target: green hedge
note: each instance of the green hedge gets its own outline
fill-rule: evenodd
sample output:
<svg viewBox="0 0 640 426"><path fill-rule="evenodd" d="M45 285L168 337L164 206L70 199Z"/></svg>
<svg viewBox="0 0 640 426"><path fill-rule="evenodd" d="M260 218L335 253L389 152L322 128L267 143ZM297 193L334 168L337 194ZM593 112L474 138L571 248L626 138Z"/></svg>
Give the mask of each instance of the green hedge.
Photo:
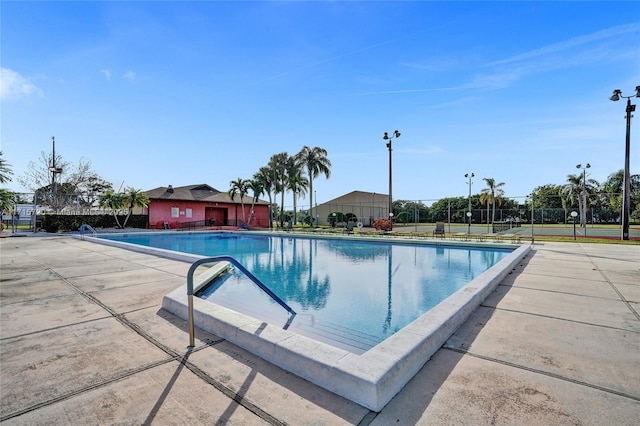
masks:
<svg viewBox="0 0 640 426"><path fill-rule="evenodd" d="M39 228L50 233L79 231L81 225L87 224L99 232L100 228L116 228L115 218L111 215L68 215L47 214L36 216L36 223ZM137 228L146 229L148 226L148 215L131 215L127 223L127 228ZM119 215L118 219L121 224L125 221L126 215Z"/></svg>

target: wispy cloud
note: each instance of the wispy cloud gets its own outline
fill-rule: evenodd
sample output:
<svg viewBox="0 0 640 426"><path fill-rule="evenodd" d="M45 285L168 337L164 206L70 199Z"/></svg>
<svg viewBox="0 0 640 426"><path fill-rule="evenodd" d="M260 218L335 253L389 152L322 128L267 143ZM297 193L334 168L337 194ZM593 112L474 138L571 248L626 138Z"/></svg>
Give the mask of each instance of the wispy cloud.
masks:
<svg viewBox="0 0 640 426"><path fill-rule="evenodd" d="M35 94L42 95L42 90L40 89L32 82L27 78L12 70L7 68L0 68L0 99L17 99L29 96Z"/></svg>
<svg viewBox="0 0 640 426"><path fill-rule="evenodd" d="M429 61L423 62L422 63L416 62L401 62L400 65L410 68L425 71L441 72L457 68L460 64L460 60L456 58L450 57L441 57L437 58L430 58Z"/></svg>
<svg viewBox="0 0 640 426"><path fill-rule="evenodd" d="M130 70L131 71L127 71L123 76L124 79L130 81L128 82L133 83L134 82L136 78L136 74L135 72Z"/></svg>
<svg viewBox="0 0 640 426"><path fill-rule="evenodd" d="M640 24L636 23L616 26L611 28L598 31L594 33L573 38L536 49L514 56L489 63L488 66L493 66L506 64L528 60L541 57L575 48L581 46L600 41L614 37L621 36L640 31Z"/></svg>
<svg viewBox="0 0 640 426"><path fill-rule="evenodd" d="M506 88L529 75L547 72L551 70L578 66L614 58L618 54L611 51L610 46L601 42L634 33L640 32L640 23L635 23L616 26L555 43L512 56L487 63L482 71L471 77L469 81L454 87L411 88L395 90L366 92L359 95L374 95L405 94L425 92L477 90L494 90ZM405 66L428 71L437 71L444 66L453 65L453 61L447 61L435 66L423 65L419 63L404 63Z"/></svg>
<svg viewBox="0 0 640 426"><path fill-rule="evenodd" d="M485 73L476 75L470 82L464 85L464 89L474 89L491 90L504 88L509 86L514 82L520 79L524 71L520 69L504 70L493 73Z"/></svg>
<svg viewBox="0 0 640 426"><path fill-rule="evenodd" d="M111 71L107 69L102 69L104 70L100 70L100 71L104 76L106 80L111 80L111 75L112 77Z"/></svg>
<svg viewBox="0 0 640 426"><path fill-rule="evenodd" d="M454 91L463 89L463 87L450 87L446 88L423 88L409 89L399 90L381 91L365 92L359 94L361 95L369 95L392 94L404 94L422 92L448 91Z"/></svg>

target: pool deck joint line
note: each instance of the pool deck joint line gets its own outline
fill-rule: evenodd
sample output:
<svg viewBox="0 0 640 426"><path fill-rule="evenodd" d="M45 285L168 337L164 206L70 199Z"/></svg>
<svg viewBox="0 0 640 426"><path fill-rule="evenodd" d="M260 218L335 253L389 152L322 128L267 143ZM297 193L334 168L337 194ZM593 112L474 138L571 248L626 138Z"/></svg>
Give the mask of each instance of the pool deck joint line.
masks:
<svg viewBox="0 0 640 426"><path fill-rule="evenodd" d="M272 363L315 384L377 412L381 410L411 379L455 331L478 307L505 277L530 251L530 244L515 245L507 244L465 243L455 242L449 246L515 248L511 253L449 297L402 329L371 349L360 355L320 342L198 298L193 298L195 326L223 338ZM162 308L183 319L188 319L188 298L185 286L180 286L163 298ZM148 254L174 256L172 251L126 243L126 248ZM437 241L395 238L391 243L397 244L406 243L433 246ZM122 242L87 238L92 241L118 246ZM381 242L361 237L344 237L340 238Z"/></svg>
<svg viewBox="0 0 640 426"><path fill-rule="evenodd" d="M45 424L314 424L383 426L391 424L535 424L636 425L640 411L640 245L630 245L539 242L530 246L531 250L497 286L391 400L377 412L316 385L269 362L218 335L197 327L195 349L189 349L186 321L162 308L163 298L180 286L186 286L186 272L198 256L165 253L162 257L60 235L45 235L41 233L0 239L0 418L2 425ZM275 352L289 349L275 339L270 348ZM235 329L244 336L257 328ZM297 343L285 336L287 345ZM391 359L397 352L382 355Z"/></svg>

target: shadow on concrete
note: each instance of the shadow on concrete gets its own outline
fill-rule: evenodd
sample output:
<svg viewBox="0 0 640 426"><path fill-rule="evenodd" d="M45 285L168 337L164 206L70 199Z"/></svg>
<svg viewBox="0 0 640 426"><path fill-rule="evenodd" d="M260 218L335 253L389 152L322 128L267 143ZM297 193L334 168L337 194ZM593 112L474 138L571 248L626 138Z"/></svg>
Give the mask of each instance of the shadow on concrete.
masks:
<svg viewBox="0 0 640 426"><path fill-rule="evenodd" d="M252 402L245 396L256 376L260 375L295 394L300 398L313 404L340 417L350 424L358 424L365 416L369 414L370 410L318 386L265 361L261 358L230 342L225 345L219 345L226 340L195 327L196 348L190 352L196 352L207 348L211 348L220 352L237 362L246 366L251 371L237 390L233 390L197 366L185 360L186 366L197 375L236 402L272 424L278 424L280 421L259 407L259 402ZM188 341L188 325L186 321L163 309L159 309L156 314L184 333L185 344ZM219 421L228 420L237 407L233 402L221 416ZM318 391L325 392L333 397L323 399L318 398ZM336 410L336 399L344 402L341 410Z"/></svg>
<svg viewBox="0 0 640 426"><path fill-rule="evenodd" d="M189 348L188 347L187 351L180 361L178 367L163 390L158 400L143 423L144 425L148 425L152 424L155 418L174 385L177 380L187 361L193 349Z"/></svg>

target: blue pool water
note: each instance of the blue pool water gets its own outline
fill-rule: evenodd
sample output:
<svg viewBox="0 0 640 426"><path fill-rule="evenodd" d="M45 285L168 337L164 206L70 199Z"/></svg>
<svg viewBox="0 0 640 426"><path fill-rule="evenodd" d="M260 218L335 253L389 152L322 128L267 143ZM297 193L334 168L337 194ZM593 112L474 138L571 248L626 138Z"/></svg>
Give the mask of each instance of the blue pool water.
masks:
<svg viewBox="0 0 640 426"><path fill-rule="evenodd" d="M268 322L287 326L291 330L357 353L364 352L398 331L458 290L513 251L509 249L426 245L383 241L361 241L357 239L328 239L231 233L130 234L122 236L109 235L103 237L118 241L208 256L227 255L234 257L298 313L289 324L288 314L240 272L235 270L199 293L199 297Z"/></svg>

